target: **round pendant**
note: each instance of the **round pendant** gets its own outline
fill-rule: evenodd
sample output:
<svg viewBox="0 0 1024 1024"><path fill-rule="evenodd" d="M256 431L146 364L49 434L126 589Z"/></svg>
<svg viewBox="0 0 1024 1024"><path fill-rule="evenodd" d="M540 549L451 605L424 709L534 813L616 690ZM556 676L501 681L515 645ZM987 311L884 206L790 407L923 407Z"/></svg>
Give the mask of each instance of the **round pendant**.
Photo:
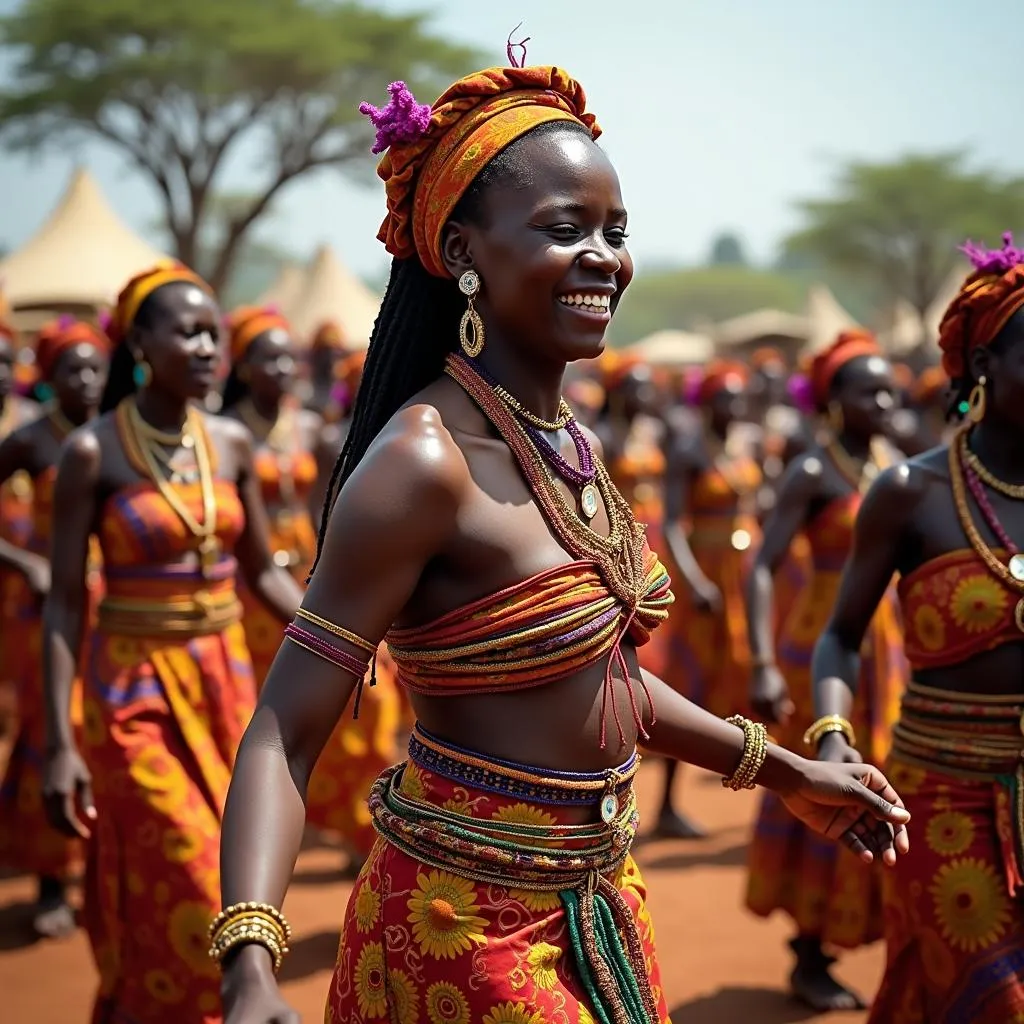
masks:
<svg viewBox="0 0 1024 1024"><path fill-rule="evenodd" d="M194 447L194 439L191 434L185 434L181 440L181 447L186 449L190 449Z"/></svg>
<svg viewBox="0 0 1024 1024"><path fill-rule="evenodd" d="M617 796L613 793L607 793L602 799L600 808L601 818L605 824L612 822L615 818L619 808L619 802Z"/></svg>
<svg viewBox="0 0 1024 1024"><path fill-rule="evenodd" d="M1010 559L1008 565L1009 572L1013 578L1019 582L1024 582L1024 555L1018 553L1013 555Z"/></svg>
<svg viewBox="0 0 1024 1024"><path fill-rule="evenodd" d="M593 484L586 484L581 493L581 508L584 515L588 520L592 519L597 513L599 506L599 493L597 487Z"/></svg>

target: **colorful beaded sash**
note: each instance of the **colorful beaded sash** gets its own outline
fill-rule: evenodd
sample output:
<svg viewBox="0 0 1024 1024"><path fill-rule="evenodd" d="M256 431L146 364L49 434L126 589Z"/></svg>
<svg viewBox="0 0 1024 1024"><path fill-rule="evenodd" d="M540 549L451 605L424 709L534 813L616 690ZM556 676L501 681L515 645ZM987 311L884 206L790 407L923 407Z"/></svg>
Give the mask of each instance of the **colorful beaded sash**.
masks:
<svg viewBox="0 0 1024 1024"><path fill-rule="evenodd" d="M613 796L620 806L626 802L639 764L639 756L635 753L620 767L599 773L569 773L546 769L542 776L529 767L491 757L484 758L432 735L417 722L409 741L409 757L412 762L453 782L513 799L564 807L597 807L607 796Z"/></svg>
<svg viewBox="0 0 1024 1024"><path fill-rule="evenodd" d="M647 973L644 953L631 910L610 878L624 863L639 822L635 796L629 784L624 802L601 800L601 820L586 824L536 825L513 821L479 820L415 798L400 788L405 764L383 772L370 791L369 808L376 830L393 846L427 866L454 872L477 883L558 893L563 906L576 968L601 1024L657 1024L659 1017ZM589 792L591 801L608 789L609 774L619 777L635 770L635 758L615 772L585 774L555 773L479 758L416 729L417 752L430 751L456 772L472 757L481 773L493 786L525 784L544 794Z"/></svg>

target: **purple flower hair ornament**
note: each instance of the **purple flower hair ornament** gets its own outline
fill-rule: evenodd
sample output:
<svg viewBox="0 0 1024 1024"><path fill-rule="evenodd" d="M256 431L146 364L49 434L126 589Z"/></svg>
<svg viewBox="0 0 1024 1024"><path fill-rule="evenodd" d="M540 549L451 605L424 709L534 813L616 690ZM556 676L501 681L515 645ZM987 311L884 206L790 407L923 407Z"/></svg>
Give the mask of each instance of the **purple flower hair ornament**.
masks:
<svg viewBox="0 0 1024 1024"><path fill-rule="evenodd" d="M378 108L367 102L361 103L358 108L360 113L368 117L377 131L375 142L371 150L373 154L380 154L396 143L411 143L422 137L428 131L432 109L426 104L419 104L403 80L389 84L388 90L391 98L385 107Z"/></svg>
<svg viewBox="0 0 1024 1024"><path fill-rule="evenodd" d="M983 245L969 240L959 248L967 257L978 272L1002 275L1017 266L1024 265L1024 249L1014 246L1012 232L1007 232L1002 236L1003 246L999 249L989 249Z"/></svg>
<svg viewBox="0 0 1024 1024"><path fill-rule="evenodd" d="M813 395L813 389L810 377L802 373L794 373L787 383L787 393L796 408L804 414L811 414L816 410Z"/></svg>
<svg viewBox="0 0 1024 1024"><path fill-rule="evenodd" d="M111 312L107 310L101 310L98 315L98 324L103 331L108 331L113 321L113 317Z"/></svg>
<svg viewBox="0 0 1024 1024"><path fill-rule="evenodd" d="M66 330L75 324L75 318L69 314L65 313L60 315L58 318L57 324L60 330Z"/></svg>

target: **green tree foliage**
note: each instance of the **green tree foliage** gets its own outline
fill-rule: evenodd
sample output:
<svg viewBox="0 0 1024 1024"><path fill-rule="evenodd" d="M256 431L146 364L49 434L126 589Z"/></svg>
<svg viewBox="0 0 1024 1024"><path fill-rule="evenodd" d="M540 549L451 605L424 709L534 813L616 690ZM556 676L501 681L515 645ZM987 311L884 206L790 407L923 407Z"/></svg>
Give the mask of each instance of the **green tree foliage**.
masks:
<svg viewBox="0 0 1024 1024"><path fill-rule="evenodd" d="M432 99L451 78L471 68L479 59L470 51L431 35L425 14L395 15L361 3L324 0L208 0L160 4L142 0L24 0L17 10L0 20L0 41L12 59L10 86L0 94L0 123L9 148L25 150L66 146L73 135L98 138L124 154L158 191L167 230L182 261L198 266L209 234L208 218L221 217L220 238L202 268L216 287L224 285L246 235L288 185L315 171L331 167L367 176L372 132L356 108L362 99L383 103L388 81L403 77L422 96ZM247 170L258 181L223 220L223 204L214 210L228 170Z"/></svg>
<svg viewBox="0 0 1024 1024"><path fill-rule="evenodd" d="M805 298L805 285L801 280L784 274L742 266L723 265L688 269L666 269L640 274L626 293L612 323L611 336L614 342L627 344L660 329L700 330L705 325L766 307L791 312L801 312Z"/></svg>
<svg viewBox="0 0 1024 1024"><path fill-rule="evenodd" d="M741 239L735 234L728 232L718 235L712 243L708 261L711 265L742 266L748 263Z"/></svg>
<svg viewBox="0 0 1024 1024"><path fill-rule="evenodd" d="M807 258L820 260L833 271L849 275L888 302L902 297L910 302L922 318L959 262L958 246L969 237L997 245L1004 230L1024 223L1024 183L986 171L970 169L964 152L909 156L887 163L850 162L839 170L831 197L799 203L805 226L786 241L786 254L791 268Z"/></svg>

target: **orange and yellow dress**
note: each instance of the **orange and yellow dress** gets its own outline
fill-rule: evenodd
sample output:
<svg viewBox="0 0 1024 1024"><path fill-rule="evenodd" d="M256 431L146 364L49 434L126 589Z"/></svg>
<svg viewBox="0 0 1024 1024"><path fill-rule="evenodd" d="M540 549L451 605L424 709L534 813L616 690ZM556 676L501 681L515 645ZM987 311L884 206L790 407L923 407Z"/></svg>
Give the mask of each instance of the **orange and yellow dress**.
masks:
<svg viewBox="0 0 1024 1024"><path fill-rule="evenodd" d="M181 562L197 541L152 482L144 479L111 493L99 511L98 533L106 586L84 673L84 720L82 752L92 774L98 815L92 849L86 923L101 979L93 1023L212 1024L221 1020L219 971L208 956L208 928L220 905L219 847L222 813L237 747L254 708L256 693L235 586L237 565L230 553L244 526L244 511L233 483L213 479L216 512L213 533L221 546L221 556L204 572ZM204 516L201 484L171 484L195 518Z"/></svg>
<svg viewBox="0 0 1024 1024"><path fill-rule="evenodd" d="M761 533L751 505L763 476L754 459L743 457L716 462L693 480L689 506L689 543L701 571L721 592L723 605L720 614L702 614L678 601L670 614L670 658L665 680L682 694L721 717L748 712L751 664L744 593Z"/></svg>
<svg viewBox="0 0 1024 1024"><path fill-rule="evenodd" d="M23 592L23 578L16 570L0 565L0 662L0 699L5 705L16 703L18 664L20 660L21 641L17 625L17 615ZM8 480L0 484L0 536L20 548L26 547L31 536L32 526L32 486L30 477L20 470ZM0 724L5 719L9 708L0 706Z"/></svg>
<svg viewBox="0 0 1024 1024"><path fill-rule="evenodd" d="M0 791L0 863L34 875L67 881L81 870L83 858L82 842L65 837L48 824L42 801L42 774L45 752L45 709L42 675L42 636L41 605L20 575L19 594L13 603L12 632L16 639L7 653L16 668L18 731ZM49 466L32 481L31 531L26 547L34 553L48 558L53 518L53 490L57 468ZM76 727L81 725L81 682L77 679L72 694L71 721ZM93 617L99 594L99 572L92 571L89 582L90 602L89 622Z"/></svg>
<svg viewBox="0 0 1024 1024"><path fill-rule="evenodd" d="M886 773L911 813L912 851L883 874L886 971L870 1017L870 1024L1009 1024L1024 1018L1024 693L1007 696L937 690L912 681L907 687ZM916 672L954 665L1003 645L1024 643L1014 615L1019 596L992 576L972 549L962 549L928 561L899 581L908 659ZM1010 555L996 549L995 556L1005 565Z"/></svg>
<svg viewBox="0 0 1024 1024"><path fill-rule="evenodd" d="M636 1015L614 1019L668 1022L645 884L628 850L638 822L632 784L638 759L635 754L615 771L576 773L550 771L473 754L417 725L409 742L409 761L381 777L371 791L370 810L381 834L351 893L325 1016L329 1024L361 1024L381 1020L506 1024L548 1021L595 1024L594 993L613 981L588 972L598 952L587 953L596 926L604 961L629 974L624 987L635 987ZM439 696L532 688L612 657L624 641L645 645L671 599L667 573L654 554L644 550L645 587L632 614L613 595L592 562L581 560L555 567L416 628L390 631L387 638L403 684L412 690ZM594 870L589 897L577 898L578 877ZM593 898L599 919L595 927L584 902ZM611 950L627 946L629 967Z"/></svg>
<svg viewBox="0 0 1024 1024"><path fill-rule="evenodd" d="M882 935L881 874L845 849L819 836L794 818L777 795L765 792L749 853L749 869L746 906L761 917L780 909L795 921L799 933L845 949L876 941ZM802 737L815 718L811 678L812 652L832 613L862 497L858 490L828 503L804 528L814 569L778 634L777 664L785 678L796 710L785 726L772 728L775 739L796 752L808 753ZM860 677L851 718L859 751L868 763L884 763L909 671L903 651L903 636L895 590L888 591L870 624L861 652Z"/></svg>
<svg viewBox="0 0 1024 1024"><path fill-rule="evenodd" d="M358 720L345 715L335 728L319 758L308 785L306 804L307 824L322 831L341 835L350 853L361 862L368 856L376 837L367 806L367 796L374 780L398 759L397 738L403 713L390 657L383 645L377 659L374 685L363 687ZM271 524L270 542L276 563L289 569L303 585L316 552L316 534L308 509L308 497L316 482L318 468L313 454L297 447L285 455L265 445L256 452L255 465ZM258 687L262 685L283 638L284 625L245 587L239 588L245 610L245 630Z"/></svg>

